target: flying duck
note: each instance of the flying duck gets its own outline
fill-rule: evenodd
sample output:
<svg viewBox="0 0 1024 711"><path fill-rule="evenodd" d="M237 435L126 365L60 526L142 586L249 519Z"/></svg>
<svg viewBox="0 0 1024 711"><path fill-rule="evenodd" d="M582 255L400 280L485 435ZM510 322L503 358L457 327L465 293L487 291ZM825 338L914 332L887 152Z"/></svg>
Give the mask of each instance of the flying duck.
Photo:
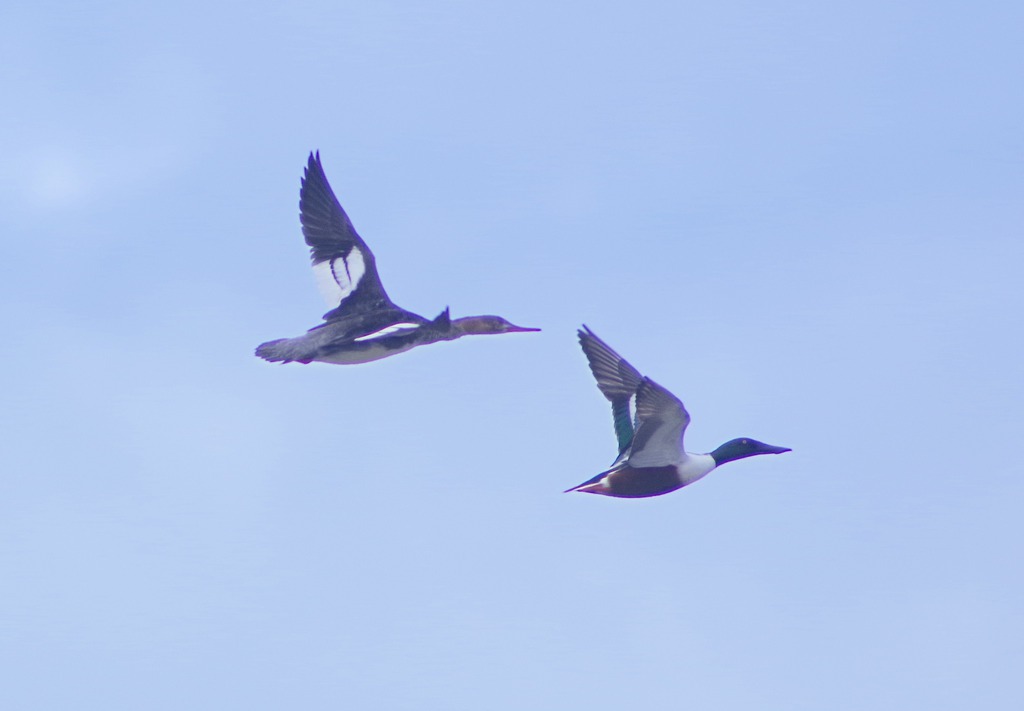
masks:
<svg viewBox="0 0 1024 711"><path fill-rule="evenodd" d="M359 364L385 358L419 346L471 335L535 331L540 329L515 326L499 316L485 315L451 319L448 308L432 320L402 309L390 300L377 273L374 255L358 234L330 187L317 152L310 154L300 189L300 219L305 240L311 250L312 267L318 287L332 309L323 316L325 321L298 337L273 340L257 346L256 355L268 361L309 363L315 361L338 364Z"/></svg>
<svg viewBox="0 0 1024 711"><path fill-rule="evenodd" d="M733 439L707 454L687 453L683 446L683 435L691 419L682 402L666 389L640 373L584 325L578 332L579 340L600 390L612 404L614 424L619 446L619 453L611 468L568 490L626 498L652 497L674 491L696 481L724 463L756 455L790 452L789 448L773 446L748 438ZM635 412L631 419L631 405Z"/></svg>

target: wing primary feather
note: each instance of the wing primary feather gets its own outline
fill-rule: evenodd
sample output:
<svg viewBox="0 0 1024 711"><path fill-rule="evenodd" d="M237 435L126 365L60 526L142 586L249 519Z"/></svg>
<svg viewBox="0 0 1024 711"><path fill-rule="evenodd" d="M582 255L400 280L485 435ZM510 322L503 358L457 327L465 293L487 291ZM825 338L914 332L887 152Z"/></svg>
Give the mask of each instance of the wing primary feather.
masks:
<svg viewBox="0 0 1024 711"><path fill-rule="evenodd" d="M355 315L397 308L390 300L379 278L373 253L359 235L335 195L326 176L318 151L310 153L301 182L299 206L302 229L306 244L310 247L311 260L318 287L333 309L325 315L325 320L335 320Z"/></svg>
<svg viewBox="0 0 1024 711"><path fill-rule="evenodd" d="M631 407L636 391L642 380L641 374L606 343L585 325L578 332L579 343L587 358L593 375L602 394L612 403L613 423L618 443L618 453L620 457L631 446L634 435L634 428Z"/></svg>

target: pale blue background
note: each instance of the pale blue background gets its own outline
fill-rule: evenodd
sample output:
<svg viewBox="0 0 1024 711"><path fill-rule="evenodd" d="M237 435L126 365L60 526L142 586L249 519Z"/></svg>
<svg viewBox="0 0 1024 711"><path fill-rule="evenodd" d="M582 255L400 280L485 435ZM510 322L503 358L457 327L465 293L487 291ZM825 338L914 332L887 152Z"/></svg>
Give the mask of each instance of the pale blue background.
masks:
<svg viewBox="0 0 1024 711"><path fill-rule="evenodd" d="M0 509L0 708L21 710L342 709L404 710L641 709L1018 709L1024 707L1024 480L1022 476L1024 255L1024 6L1017 2L336 2L20 3L0 11L0 212L4 349ZM544 333L459 340L362 367L269 365L250 355L260 341L302 333L326 310L314 289L296 217L300 170L314 147L398 304L426 315L496 313ZM795 450L732 464L691 488L658 499L631 501L559 493L600 471L615 455L610 410L594 386L573 332L582 321L685 401L694 418L687 445L700 452L743 434Z"/></svg>

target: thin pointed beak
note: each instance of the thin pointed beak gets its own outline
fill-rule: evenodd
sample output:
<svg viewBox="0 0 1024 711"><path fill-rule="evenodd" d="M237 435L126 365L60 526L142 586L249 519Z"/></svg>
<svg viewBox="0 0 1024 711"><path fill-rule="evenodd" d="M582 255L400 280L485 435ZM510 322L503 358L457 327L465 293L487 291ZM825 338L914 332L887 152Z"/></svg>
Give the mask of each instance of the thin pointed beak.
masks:
<svg viewBox="0 0 1024 711"><path fill-rule="evenodd" d="M766 448L766 453L779 454L793 451L789 448L767 445Z"/></svg>
<svg viewBox="0 0 1024 711"><path fill-rule="evenodd" d="M539 328L521 327L510 324L509 332L538 332L542 330Z"/></svg>

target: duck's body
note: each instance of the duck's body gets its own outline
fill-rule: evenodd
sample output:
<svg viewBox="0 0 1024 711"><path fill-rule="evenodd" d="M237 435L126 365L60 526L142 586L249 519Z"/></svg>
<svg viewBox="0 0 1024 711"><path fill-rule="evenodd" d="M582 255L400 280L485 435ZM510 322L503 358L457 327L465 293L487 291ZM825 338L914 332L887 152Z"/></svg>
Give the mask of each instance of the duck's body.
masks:
<svg viewBox="0 0 1024 711"><path fill-rule="evenodd" d="M694 454L688 453L683 462L659 467L632 467L625 462L568 491L578 491L625 498L641 498L655 496L674 491L696 481L711 472L718 464L707 454Z"/></svg>
<svg viewBox="0 0 1024 711"><path fill-rule="evenodd" d="M399 309L388 309L332 319L311 329L303 336L276 340L260 345L255 354L270 361L309 363L313 361L340 364L357 364L373 361L409 350L414 347L442 339L449 329L442 321L450 322L446 310L433 322L415 314Z"/></svg>
<svg viewBox="0 0 1024 711"><path fill-rule="evenodd" d="M324 315L325 322L294 338L279 339L261 344L256 350L256 355L269 361L309 363L315 361L338 364L365 363L398 354L418 346L473 335L534 331L539 329L518 327L497 316L479 316L451 319L447 309L432 321L399 307L388 298L377 272L374 255L356 232L329 185L318 154L310 154L300 192L300 219L305 240L311 249L312 265L317 284L332 310Z"/></svg>
<svg viewBox="0 0 1024 711"><path fill-rule="evenodd" d="M626 498L640 498L665 494L695 482L726 462L760 454L775 454L791 451L787 448L769 445L747 438L733 439L707 454L685 452L682 436L691 419L681 401L664 388L641 374L585 326L578 335L599 388L612 405L616 433L619 441L619 454L610 469L569 490Z"/></svg>

